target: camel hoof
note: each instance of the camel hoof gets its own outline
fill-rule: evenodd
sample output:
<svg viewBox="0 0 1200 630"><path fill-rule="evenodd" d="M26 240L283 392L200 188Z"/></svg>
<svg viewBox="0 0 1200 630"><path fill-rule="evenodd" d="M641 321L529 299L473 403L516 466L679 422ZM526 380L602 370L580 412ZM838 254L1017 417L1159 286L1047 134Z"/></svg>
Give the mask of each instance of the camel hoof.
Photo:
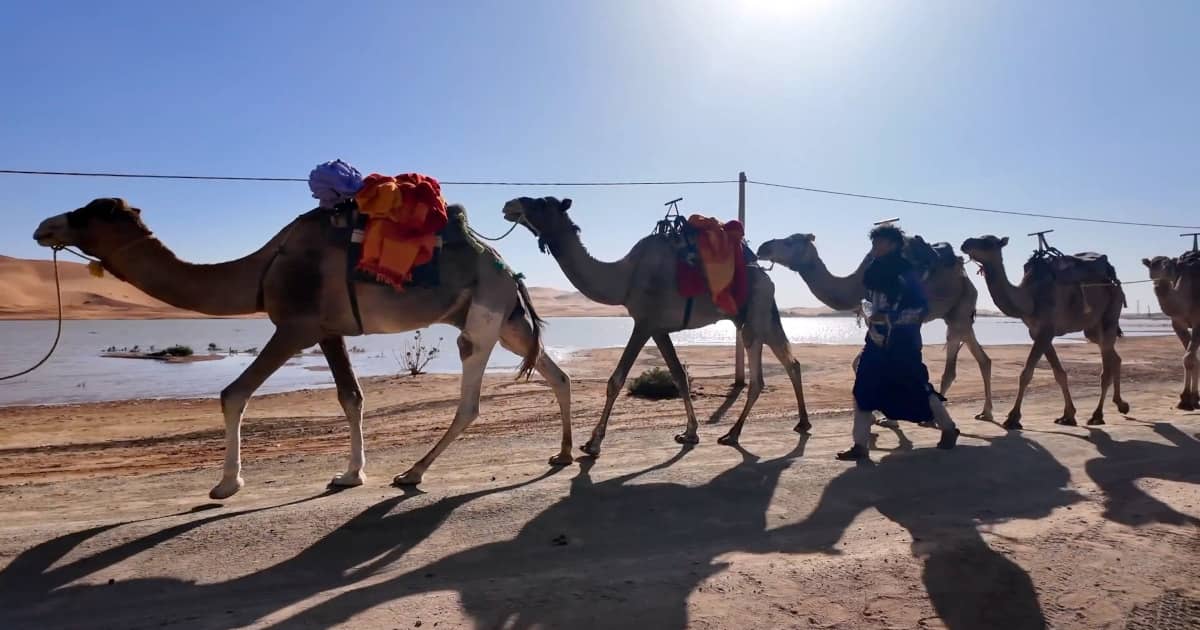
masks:
<svg viewBox="0 0 1200 630"><path fill-rule="evenodd" d="M580 447L580 451L587 455L594 457L599 457L601 452L600 446L592 442L594 441L589 441Z"/></svg>
<svg viewBox="0 0 1200 630"><path fill-rule="evenodd" d="M1055 424L1066 426L1077 426L1077 420L1073 417L1068 417L1064 416L1054 420Z"/></svg>
<svg viewBox="0 0 1200 630"><path fill-rule="evenodd" d="M700 442L698 435L694 434L685 433L676 434L674 437L675 442L679 444L697 444Z"/></svg>
<svg viewBox="0 0 1200 630"><path fill-rule="evenodd" d="M1003 424L1003 428L1010 430L1022 430L1023 426L1020 421L1020 416L1012 416L1010 415L1007 420Z"/></svg>
<svg viewBox="0 0 1200 630"><path fill-rule="evenodd" d="M365 475L360 471L351 472L349 471L334 477L330 482L328 486L344 488L361 486L365 481Z"/></svg>
<svg viewBox="0 0 1200 630"><path fill-rule="evenodd" d="M398 486L413 486L420 485L424 476L411 470L393 478L393 485Z"/></svg>
<svg viewBox="0 0 1200 630"><path fill-rule="evenodd" d="M811 422L806 419L803 419L794 426L793 431L800 434L805 435L809 434L812 428Z"/></svg>
<svg viewBox="0 0 1200 630"><path fill-rule="evenodd" d="M209 497L214 500L220 500L228 498L238 492L244 485L243 477L239 476L232 480L223 480L210 490Z"/></svg>
<svg viewBox="0 0 1200 630"><path fill-rule="evenodd" d="M726 434L717 439L718 444L728 446L738 445L739 436L731 434Z"/></svg>
<svg viewBox="0 0 1200 630"><path fill-rule="evenodd" d="M1125 401L1117 401L1117 405L1118 411L1122 414L1127 414L1131 411L1131 406Z"/></svg>
<svg viewBox="0 0 1200 630"><path fill-rule="evenodd" d="M1193 404L1191 400L1181 399L1179 403L1176 406L1177 409L1188 411L1192 411L1196 410L1196 405Z"/></svg>
<svg viewBox="0 0 1200 630"><path fill-rule="evenodd" d="M563 452L551 457L549 460L549 465L554 466L567 466L573 464L574 460L569 452Z"/></svg>
<svg viewBox="0 0 1200 630"><path fill-rule="evenodd" d="M994 420L993 413L990 411L984 411L973 417L977 420L990 422Z"/></svg>

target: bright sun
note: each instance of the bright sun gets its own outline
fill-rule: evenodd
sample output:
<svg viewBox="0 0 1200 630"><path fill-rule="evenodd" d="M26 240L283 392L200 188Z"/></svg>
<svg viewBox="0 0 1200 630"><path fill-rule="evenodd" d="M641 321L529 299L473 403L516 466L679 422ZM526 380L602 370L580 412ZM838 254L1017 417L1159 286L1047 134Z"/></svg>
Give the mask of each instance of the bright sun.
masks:
<svg viewBox="0 0 1200 630"><path fill-rule="evenodd" d="M738 0L745 12L757 17L770 18L781 18L797 16L803 14L812 13L828 4L828 0Z"/></svg>

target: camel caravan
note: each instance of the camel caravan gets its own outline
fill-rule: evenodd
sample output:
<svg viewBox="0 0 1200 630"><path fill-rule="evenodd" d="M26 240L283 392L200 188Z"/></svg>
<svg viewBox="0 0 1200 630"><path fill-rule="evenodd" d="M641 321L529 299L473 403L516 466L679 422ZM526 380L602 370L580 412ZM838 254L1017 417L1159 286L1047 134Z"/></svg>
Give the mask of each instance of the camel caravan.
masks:
<svg viewBox="0 0 1200 630"><path fill-rule="evenodd" d="M451 425L422 458L393 480L396 485L418 485L431 464L479 415L483 375L496 343L522 358L517 378L537 372L554 392L561 417L561 445L548 461L553 467L572 464L571 379L542 349L542 321L523 281L469 225L464 207L445 203L437 180L420 174L364 176L338 160L318 165L308 181L319 206L296 217L258 250L242 258L212 265L183 262L149 230L139 209L118 198L103 198L43 221L33 235L41 246L78 249L104 270L170 305L217 317L265 312L276 331L245 371L219 393L225 424L225 457L221 479L209 492L213 499L226 499L241 489L241 424L250 396L295 353L318 344L326 358L349 427L350 449L346 470L332 479L331 486L359 486L366 478L362 422L365 401L346 348L345 336L408 332L439 323L458 327L457 349L461 364L461 397ZM803 233L766 241L754 253L745 242L742 224L672 211L618 261L598 261L583 244L581 227L571 219L572 199L518 197L502 205L503 218L528 230L579 292L597 303L624 306L634 327L607 384L605 405L582 453L599 457L612 410L641 348L653 339L680 393L687 423L674 440L687 446L700 441L686 368L680 361L669 334L729 320L736 326L748 357L749 387L743 410L718 443L735 446L764 387L762 353L765 344L784 368L797 400L796 433L810 432L801 372L781 320L773 282L759 261L779 264L801 275L816 298L834 310L866 316L868 345L881 321L867 297L870 265L880 254L873 250L849 276L833 276L817 252L815 235ZM1021 406L1036 366L1044 355L1065 398L1060 424L1077 423L1066 374L1053 345L1054 338L1077 331L1101 348L1101 397L1087 424L1103 424L1105 398L1110 387L1119 413L1130 411L1121 394L1121 360L1116 348L1125 296L1113 267L1102 254L1065 255L1047 244L1043 233L1018 285L1009 281L1002 254L1009 239L988 235L965 240L959 250L979 265L992 299L1001 312L1026 324L1032 343L1004 428L1021 430ZM931 243L891 228L904 239L898 251L924 305L912 326L939 319L946 323L945 366L938 389L925 385L936 408L955 382L958 355L964 344L978 364L984 387L983 407L975 419L993 420L991 361L975 333L978 292L965 271L965 260L947 243ZM1143 259L1161 307L1186 349L1179 409L1200 409L1200 247L1179 256ZM959 430L941 420L942 448L952 448Z"/></svg>

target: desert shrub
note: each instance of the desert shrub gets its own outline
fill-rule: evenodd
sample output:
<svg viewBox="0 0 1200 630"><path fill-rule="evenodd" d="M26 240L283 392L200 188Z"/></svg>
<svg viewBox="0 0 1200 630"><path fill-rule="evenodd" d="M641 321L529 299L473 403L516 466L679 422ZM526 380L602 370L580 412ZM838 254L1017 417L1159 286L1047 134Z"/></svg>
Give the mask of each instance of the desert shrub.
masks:
<svg viewBox="0 0 1200 630"><path fill-rule="evenodd" d="M636 397L655 399L679 398L680 393L673 377L667 369L656 367L647 370L632 380L628 386L629 394Z"/></svg>
<svg viewBox="0 0 1200 630"><path fill-rule="evenodd" d="M439 354L442 338L439 337L435 345L426 345L423 340L422 331L418 330L414 334L413 341L405 346L403 356L398 356L393 350L393 356L399 365L412 376L423 374L426 366Z"/></svg>
<svg viewBox="0 0 1200 630"><path fill-rule="evenodd" d="M164 350L167 355L175 357L185 357L193 355L194 353L193 349L189 346L177 344L169 347Z"/></svg>

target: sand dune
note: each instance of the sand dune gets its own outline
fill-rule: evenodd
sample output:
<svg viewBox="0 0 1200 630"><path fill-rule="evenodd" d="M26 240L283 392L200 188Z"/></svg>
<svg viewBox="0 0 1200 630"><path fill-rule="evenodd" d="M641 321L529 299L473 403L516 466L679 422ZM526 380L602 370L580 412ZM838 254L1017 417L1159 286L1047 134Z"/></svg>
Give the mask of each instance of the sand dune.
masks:
<svg viewBox="0 0 1200 630"><path fill-rule="evenodd" d="M60 261L59 265L63 292L64 317L68 319L162 319L207 317L193 312L171 306L147 295L135 287L108 274L101 278L92 277L84 264ZM0 256L0 319L53 319L56 315L53 267L51 261L22 259ZM530 292L540 316L626 316L625 308L597 304L576 292L531 286Z"/></svg>

